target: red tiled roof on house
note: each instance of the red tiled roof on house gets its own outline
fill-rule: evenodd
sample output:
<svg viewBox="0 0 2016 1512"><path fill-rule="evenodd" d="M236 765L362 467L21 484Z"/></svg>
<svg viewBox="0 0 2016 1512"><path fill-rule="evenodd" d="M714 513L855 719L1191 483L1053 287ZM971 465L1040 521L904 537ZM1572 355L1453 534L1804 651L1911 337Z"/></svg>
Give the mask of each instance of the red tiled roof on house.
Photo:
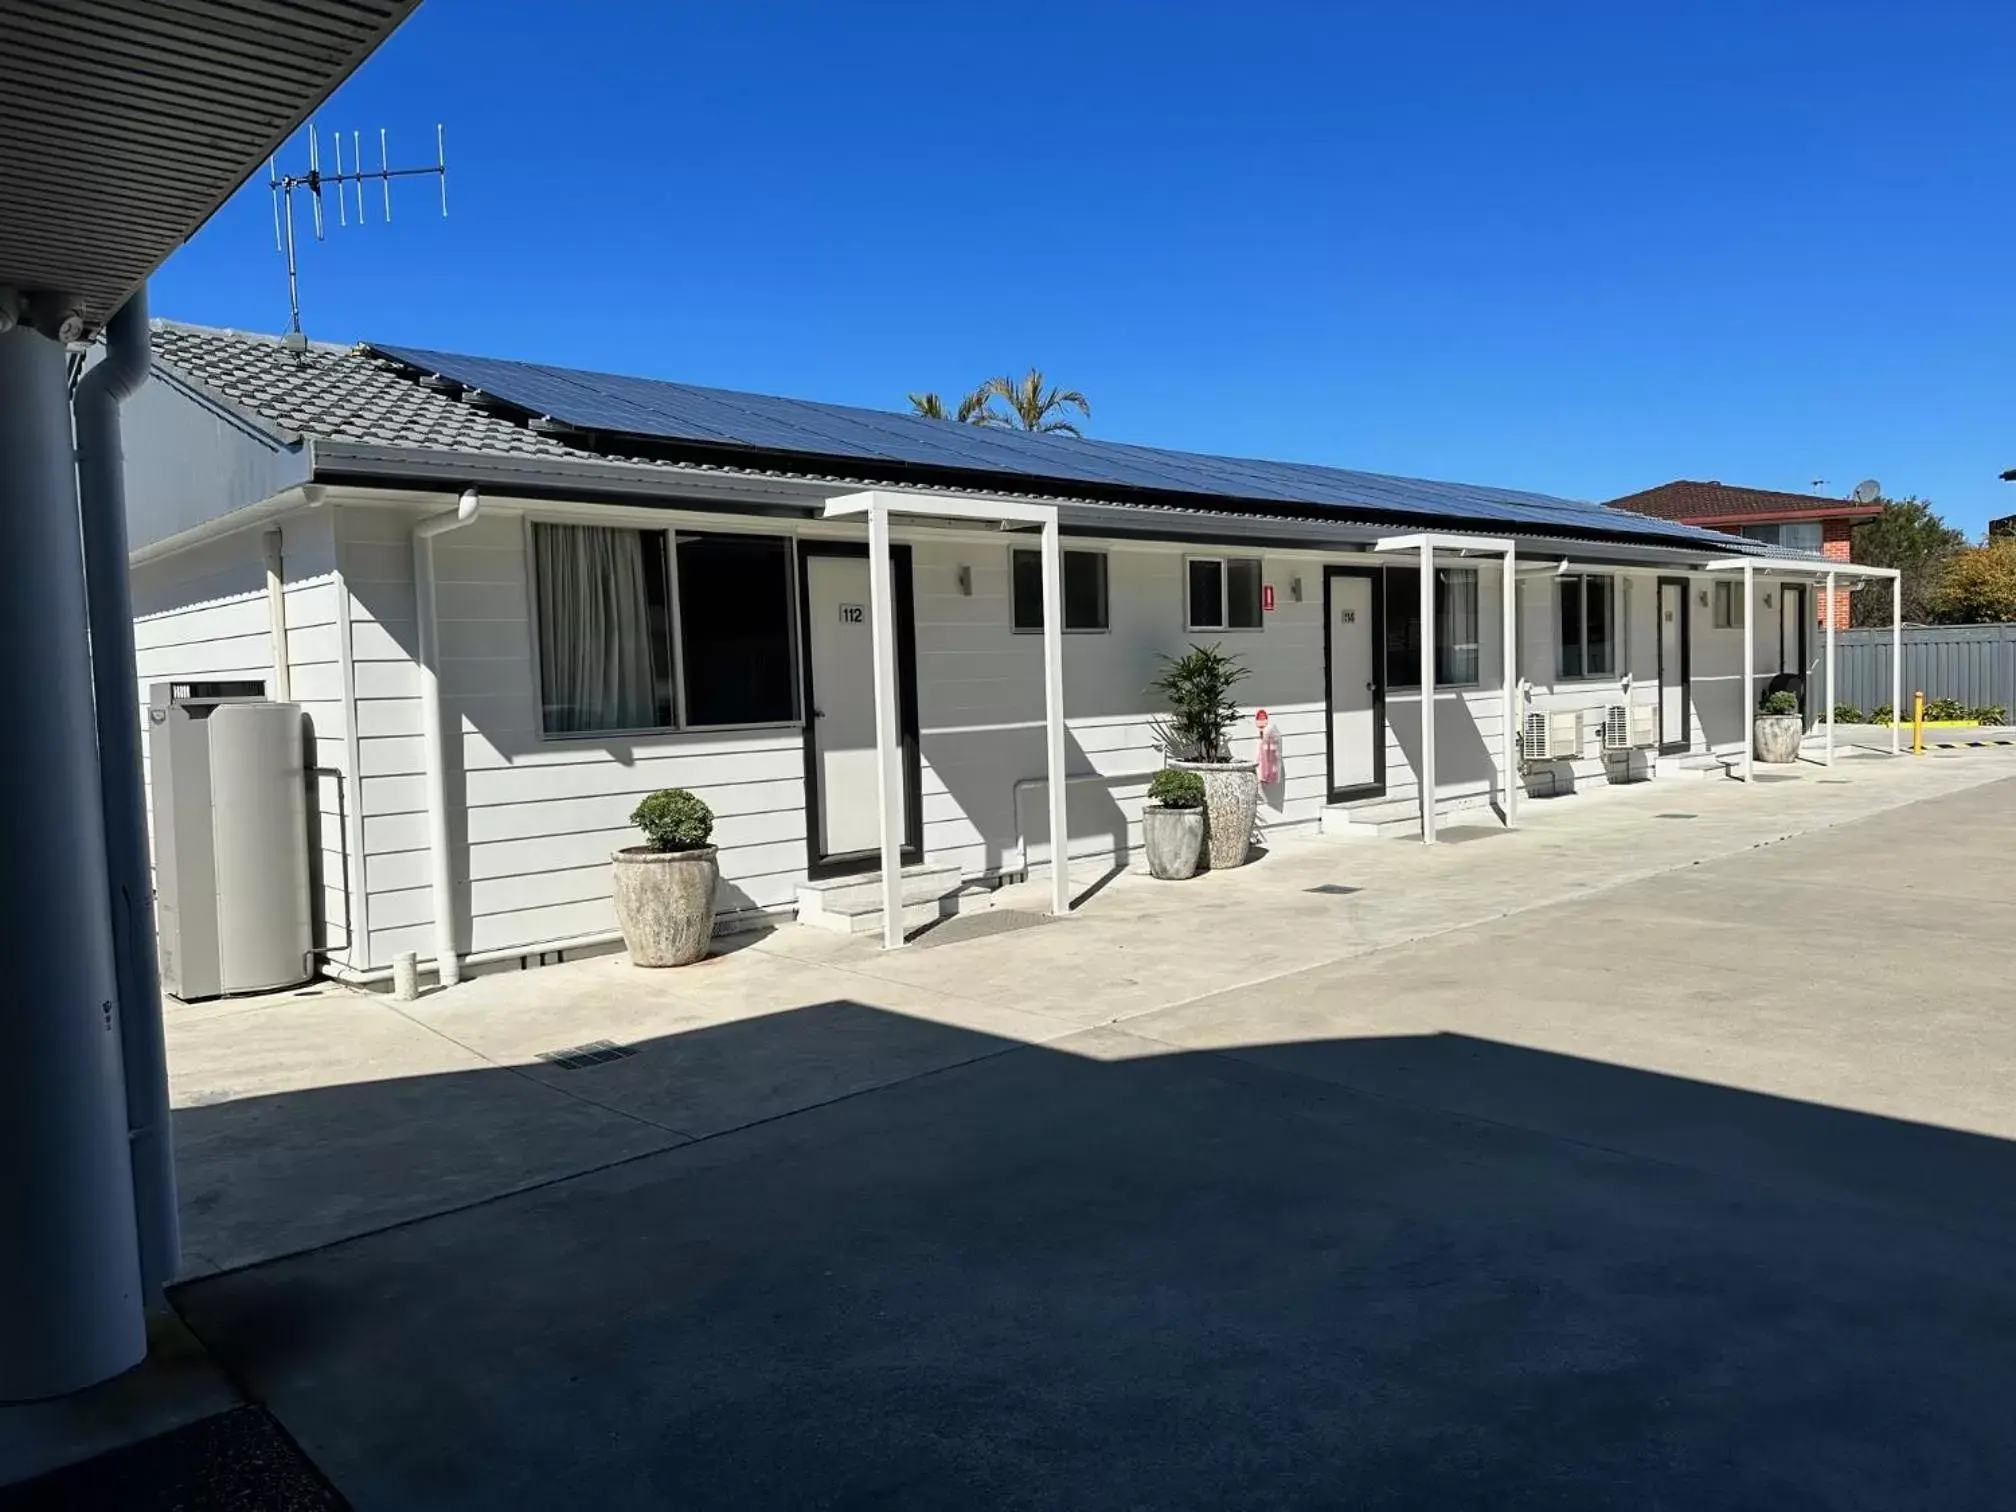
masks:
<svg viewBox="0 0 2016 1512"><path fill-rule="evenodd" d="M1695 525L1718 526L1793 520L1859 519L1872 517L1881 512L1881 504L1803 494L1738 487L1716 482L1680 480L1608 501L1608 507Z"/></svg>

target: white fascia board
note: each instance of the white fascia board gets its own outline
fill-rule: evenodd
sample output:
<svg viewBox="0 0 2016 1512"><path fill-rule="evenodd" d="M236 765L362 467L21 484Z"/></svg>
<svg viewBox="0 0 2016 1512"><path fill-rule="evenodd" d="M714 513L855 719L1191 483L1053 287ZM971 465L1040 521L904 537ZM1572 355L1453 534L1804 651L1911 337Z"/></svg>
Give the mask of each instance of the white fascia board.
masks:
<svg viewBox="0 0 2016 1512"><path fill-rule="evenodd" d="M1371 544L1373 552L1417 552L1424 549L1446 552L1501 556L1514 550L1515 544L1512 539L1451 533L1419 533L1408 535L1381 538Z"/></svg>

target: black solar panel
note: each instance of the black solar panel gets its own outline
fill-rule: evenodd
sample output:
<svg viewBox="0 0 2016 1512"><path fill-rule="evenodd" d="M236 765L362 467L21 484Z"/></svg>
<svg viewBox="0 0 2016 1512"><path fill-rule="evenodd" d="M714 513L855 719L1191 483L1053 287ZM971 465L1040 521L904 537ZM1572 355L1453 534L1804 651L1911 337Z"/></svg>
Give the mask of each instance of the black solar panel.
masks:
<svg viewBox="0 0 2016 1512"><path fill-rule="evenodd" d="M1306 464L1226 457L932 420L905 414L397 346L375 345L371 350L411 367L485 392L509 405L586 430L662 440L743 448L832 460L942 467L996 475L1018 490L1045 491L1074 484L1532 527L1594 535L1633 534L1742 550L1742 543L1714 532L1588 503L1515 490L1405 478Z"/></svg>

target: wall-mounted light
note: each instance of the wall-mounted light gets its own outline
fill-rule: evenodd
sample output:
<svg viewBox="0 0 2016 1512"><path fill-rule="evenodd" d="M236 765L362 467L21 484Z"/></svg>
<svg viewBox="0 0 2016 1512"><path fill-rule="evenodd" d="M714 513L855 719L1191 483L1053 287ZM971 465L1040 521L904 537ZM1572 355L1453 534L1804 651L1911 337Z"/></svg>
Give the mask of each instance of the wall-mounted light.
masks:
<svg viewBox="0 0 2016 1512"><path fill-rule="evenodd" d="M1769 608L1773 606L1773 595L1767 590L1762 597L1762 602L1764 607Z"/></svg>
<svg viewBox="0 0 2016 1512"><path fill-rule="evenodd" d="M1704 608L1708 606L1710 601L1710 597L1708 589L1704 588L1699 591L1698 598L1699 605Z"/></svg>
<svg viewBox="0 0 2016 1512"><path fill-rule="evenodd" d="M956 569L956 580L959 591L962 596L972 596L972 570L970 565L961 564Z"/></svg>
<svg viewBox="0 0 2016 1512"><path fill-rule="evenodd" d="M1290 599L1295 602L1303 602L1303 582L1301 576L1293 576L1290 581L1289 590Z"/></svg>

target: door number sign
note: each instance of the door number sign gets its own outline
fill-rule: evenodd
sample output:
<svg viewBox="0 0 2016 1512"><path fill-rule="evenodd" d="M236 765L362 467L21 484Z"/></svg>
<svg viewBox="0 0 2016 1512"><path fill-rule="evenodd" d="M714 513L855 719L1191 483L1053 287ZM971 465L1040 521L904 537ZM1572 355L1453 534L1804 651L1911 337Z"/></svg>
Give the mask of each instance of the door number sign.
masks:
<svg viewBox="0 0 2016 1512"><path fill-rule="evenodd" d="M839 607L839 623L857 625L865 622L865 609L863 605L857 604L841 603Z"/></svg>

